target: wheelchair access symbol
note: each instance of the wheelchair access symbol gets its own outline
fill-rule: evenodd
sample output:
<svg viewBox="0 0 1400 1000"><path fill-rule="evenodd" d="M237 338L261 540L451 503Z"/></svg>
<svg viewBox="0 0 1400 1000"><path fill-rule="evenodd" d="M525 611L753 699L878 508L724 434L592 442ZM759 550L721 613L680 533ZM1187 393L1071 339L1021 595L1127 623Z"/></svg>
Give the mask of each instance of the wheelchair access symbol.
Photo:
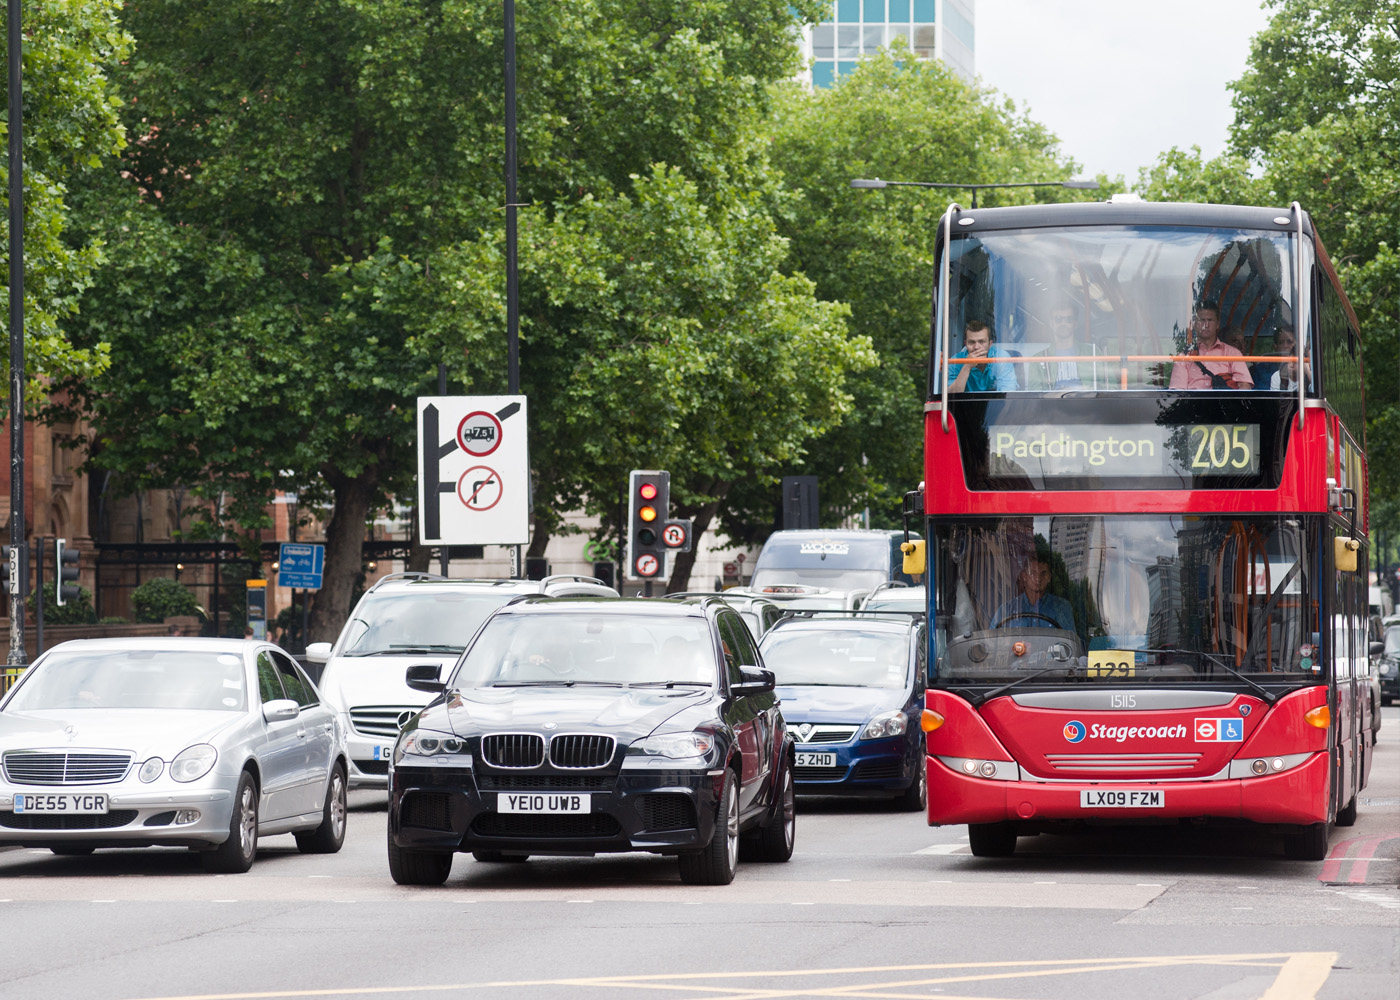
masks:
<svg viewBox="0 0 1400 1000"><path fill-rule="evenodd" d="M457 493L460 500L468 510L482 512L490 510L499 503L503 495L503 488L500 476L496 471L486 466L478 466L467 469L458 480Z"/></svg>

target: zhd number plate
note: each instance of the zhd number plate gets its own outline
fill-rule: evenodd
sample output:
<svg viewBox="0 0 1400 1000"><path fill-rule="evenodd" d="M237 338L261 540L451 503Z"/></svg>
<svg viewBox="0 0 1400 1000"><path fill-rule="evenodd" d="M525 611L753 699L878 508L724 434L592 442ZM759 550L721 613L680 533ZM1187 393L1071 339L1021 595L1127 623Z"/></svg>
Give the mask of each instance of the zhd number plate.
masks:
<svg viewBox="0 0 1400 1000"><path fill-rule="evenodd" d="M94 793L78 794L71 793L55 794L38 794L25 793L15 795L13 811L17 814L23 813L72 814L106 814L108 810L108 796L104 793Z"/></svg>
<svg viewBox="0 0 1400 1000"><path fill-rule="evenodd" d="M1164 791L1155 789L1149 790L1111 789L1086 789L1081 791L1081 808L1164 808Z"/></svg>
<svg viewBox="0 0 1400 1000"><path fill-rule="evenodd" d="M837 755L833 752L797 752L796 761L798 767L837 767Z"/></svg>

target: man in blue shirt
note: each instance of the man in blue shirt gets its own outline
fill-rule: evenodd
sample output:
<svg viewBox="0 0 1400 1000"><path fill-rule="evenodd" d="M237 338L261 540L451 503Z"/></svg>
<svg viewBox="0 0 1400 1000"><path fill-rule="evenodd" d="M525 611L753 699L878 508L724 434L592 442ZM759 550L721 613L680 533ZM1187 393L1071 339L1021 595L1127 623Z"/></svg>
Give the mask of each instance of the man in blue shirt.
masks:
<svg viewBox="0 0 1400 1000"><path fill-rule="evenodd" d="M1012 391L1018 388L1017 377L1012 364L987 364L977 359L1009 357L1001 348L992 344L992 332L986 324L978 320L971 320L966 324L964 347L954 355L955 359L968 359L969 363L961 365L950 364L948 371L952 381L949 386L949 393L997 391Z"/></svg>
<svg viewBox="0 0 1400 1000"><path fill-rule="evenodd" d="M1038 556L1031 556L1017 579L1023 592L997 607L991 627L1013 627L1058 628L1068 631L1075 631L1074 617L1070 604L1065 599L1046 592L1051 578L1050 566Z"/></svg>

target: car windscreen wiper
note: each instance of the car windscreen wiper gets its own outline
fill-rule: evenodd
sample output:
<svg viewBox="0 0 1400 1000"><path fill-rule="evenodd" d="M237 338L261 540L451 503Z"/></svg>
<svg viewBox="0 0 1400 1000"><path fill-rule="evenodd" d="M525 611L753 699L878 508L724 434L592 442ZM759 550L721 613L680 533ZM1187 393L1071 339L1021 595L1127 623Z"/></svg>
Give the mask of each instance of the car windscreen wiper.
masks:
<svg viewBox="0 0 1400 1000"><path fill-rule="evenodd" d="M1072 678L1076 676L1076 667L1068 664L1056 664L1038 670L993 689L971 699L974 706L980 705L1012 688L1052 672L1063 670L1065 678Z"/></svg>
<svg viewBox="0 0 1400 1000"><path fill-rule="evenodd" d="M553 680L537 680L499 681L493 682L492 687L517 687L556 686L571 687L576 686L599 686L620 687L624 686L621 682L585 679L557 679Z"/></svg>
<svg viewBox="0 0 1400 1000"><path fill-rule="evenodd" d="M663 681L656 681L634 682L628 684L627 686L632 688L651 687L659 687L672 688L678 686L691 686L708 687L712 686L711 682L706 681L686 680L667 680Z"/></svg>
<svg viewBox="0 0 1400 1000"><path fill-rule="evenodd" d="M411 643L409 644L394 644L389 647L389 651L396 652L418 654L435 653L439 652L460 654L464 647L459 645L445 644L427 644Z"/></svg>

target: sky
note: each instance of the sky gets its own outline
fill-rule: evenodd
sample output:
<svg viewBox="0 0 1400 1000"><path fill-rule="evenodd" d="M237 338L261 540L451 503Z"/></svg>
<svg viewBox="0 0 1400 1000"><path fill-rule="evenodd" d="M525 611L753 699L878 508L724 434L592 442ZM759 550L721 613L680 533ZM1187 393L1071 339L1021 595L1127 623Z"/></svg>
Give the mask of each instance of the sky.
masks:
<svg viewBox="0 0 1400 1000"><path fill-rule="evenodd" d="M1161 151L1199 145L1207 159L1224 151L1233 114L1228 83L1239 78L1246 67L1251 37L1266 26L1270 16L1258 0L975 0L975 69L983 85L1000 91L1059 137L1061 153L1079 162L1084 177L1121 175L1131 186L1137 182L1139 169L1154 164Z"/></svg>

